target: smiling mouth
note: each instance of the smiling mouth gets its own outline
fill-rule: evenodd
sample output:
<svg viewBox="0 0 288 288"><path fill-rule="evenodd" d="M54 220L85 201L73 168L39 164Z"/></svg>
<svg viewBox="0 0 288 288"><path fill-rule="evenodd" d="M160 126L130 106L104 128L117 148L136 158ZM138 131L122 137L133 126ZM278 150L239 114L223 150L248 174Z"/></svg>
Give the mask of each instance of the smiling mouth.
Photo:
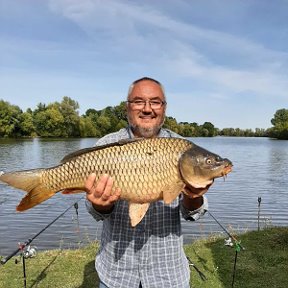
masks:
<svg viewBox="0 0 288 288"><path fill-rule="evenodd" d="M138 118L146 120L151 120L156 118L153 116L141 116Z"/></svg>

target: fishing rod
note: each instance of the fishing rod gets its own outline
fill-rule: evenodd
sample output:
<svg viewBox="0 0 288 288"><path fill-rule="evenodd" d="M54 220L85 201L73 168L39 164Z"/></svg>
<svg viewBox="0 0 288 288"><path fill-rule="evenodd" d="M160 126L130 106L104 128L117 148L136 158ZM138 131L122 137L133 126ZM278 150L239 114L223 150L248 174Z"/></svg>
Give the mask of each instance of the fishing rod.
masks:
<svg viewBox="0 0 288 288"><path fill-rule="evenodd" d="M229 232L216 218L208 209L207 211L208 213L216 222L223 230L231 239L233 239L236 245L236 247L238 246L241 251L241 248L244 252L245 248L241 245L240 241L239 241L230 233Z"/></svg>
<svg viewBox="0 0 288 288"><path fill-rule="evenodd" d="M235 250L235 254L233 270L232 283L232 288L234 287L236 271L236 267L238 254L241 250L242 248L243 252L245 249L235 237L230 233L229 232L216 218L208 209L207 211L208 213L216 222L230 238L230 239L234 240L236 248Z"/></svg>
<svg viewBox="0 0 288 288"><path fill-rule="evenodd" d="M78 210L77 212L78 206L78 202L84 198L80 198L80 199L71 205L63 212L41 230L31 238L30 238L23 243L19 243L19 248L14 251L9 255L0 260L0 264L3 265L14 256L21 251L22 252L24 251L25 247L31 244L31 242L41 234L53 224L60 218L69 210L73 207L76 209L76 213L78 216Z"/></svg>

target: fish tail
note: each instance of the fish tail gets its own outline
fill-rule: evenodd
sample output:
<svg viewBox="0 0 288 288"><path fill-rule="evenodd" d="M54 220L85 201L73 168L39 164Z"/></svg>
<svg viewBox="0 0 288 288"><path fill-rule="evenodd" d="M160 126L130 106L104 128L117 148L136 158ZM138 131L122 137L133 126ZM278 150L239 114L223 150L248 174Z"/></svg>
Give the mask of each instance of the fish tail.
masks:
<svg viewBox="0 0 288 288"><path fill-rule="evenodd" d="M24 198L20 202L16 209L18 211L23 211L33 207L38 204L48 199L54 195L57 191L52 191L45 186L41 181L41 176L43 169L34 169L30 170L15 172L5 173L0 176L0 181L4 182L11 186L28 192Z"/></svg>

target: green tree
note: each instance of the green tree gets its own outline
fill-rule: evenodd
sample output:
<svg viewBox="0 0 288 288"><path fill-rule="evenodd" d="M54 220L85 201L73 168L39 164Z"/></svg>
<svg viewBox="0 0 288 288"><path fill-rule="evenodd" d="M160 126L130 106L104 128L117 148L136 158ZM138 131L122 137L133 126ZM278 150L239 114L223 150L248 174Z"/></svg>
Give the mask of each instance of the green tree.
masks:
<svg viewBox="0 0 288 288"><path fill-rule="evenodd" d="M46 110L47 109L46 104L40 102L37 106L37 108L33 111L33 115L37 114L38 113Z"/></svg>
<svg viewBox="0 0 288 288"><path fill-rule="evenodd" d="M269 137L271 137L279 139L288 140L288 109L284 109L284 108L276 111L273 118L271 120L272 125L274 125L275 126L270 129L269 130Z"/></svg>
<svg viewBox="0 0 288 288"><path fill-rule="evenodd" d="M280 127L282 126L286 126L288 122L288 109L283 109L285 108L277 110L275 114L274 113L274 118L271 119L271 121L272 125Z"/></svg>
<svg viewBox="0 0 288 288"><path fill-rule="evenodd" d="M122 128L127 127L128 123L126 119L126 104L125 102L121 102L120 104L114 107L110 106L107 107L101 110L89 109L87 110L83 116L85 118L89 117L92 122L95 126L96 127L97 135L96 137L100 137L108 133L114 132L117 131Z"/></svg>
<svg viewBox="0 0 288 288"><path fill-rule="evenodd" d="M21 131L20 127L22 110L17 106L11 104L2 100L0 100L0 137L17 137L21 136Z"/></svg>
<svg viewBox="0 0 288 288"><path fill-rule="evenodd" d="M78 102L75 101L67 96L64 96L62 101L59 106L59 110L62 115L64 119L65 132L64 130L62 134L62 136L69 137L76 137L80 136L80 122L79 111L78 113L79 106Z"/></svg>
<svg viewBox="0 0 288 288"><path fill-rule="evenodd" d="M126 102L124 101L123 100L120 104L114 107L114 113L118 120L119 121L123 120L124 121L127 123L127 117Z"/></svg>
<svg viewBox="0 0 288 288"><path fill-rule="evenodd" d="M65 129L65 123L63 115L62 115L57 106L58 105L49 105L45 111L42 111L36 114L34 118L34 122L36 129L38 135L44 137L61 137L63 136L63 132Z"/></svg>
<svg viewBox="0 0 288 288"><path fill-rule="evenodd" d="M33 121L33 117L32 113L28 113L31 111L29 111L21 114L20 121L20 125L21 135L24 136L36 136L35 133L35 127Z"/></svg>
<svg viewBox="0 0 288 288"><path fill-rule="evenodd" d="M98 117L97 120L96 124L100 132L100 135L103 136L106 134L108 133L106 132L111 130L111 122L109 117L105 116L105 113L104 113Z"/></svg>
<svg viewBox="0 0 288 288"><path fill-rule="evenodd" d="M186 122L180 122L179 125L181 126L182 136L187 137L191 137L195 136L195 127L193 127L190 123Z"/></svg>
<svg viewBox="0 0 288 288"><path fill-rule="evenodd" d="M214 125L210 122L205 122L202 126L203 131L205 135L202 136L205 136L212 137L216 135L216 131Z"/></svg>
<svg viewBox="0 0 288 288"><path fill-rule="evenodd" d="M102 110L100 117L98 119L97 123L102 132L102 133L106 134L108 133L115 132L116 130L115 128L119 121L119 120L115 114L115 110L113 107L109 106ZM105 120L105 123L100 123L104 121L102 120ZM105 129L106 133L102 130ZM108 120L109 118L109 122Z"/></svg>
<svg viewBox="0 0 288 288"><path fill-rule="evenodd" d="M220 133L220 135L225 136L234 136L236 135L235 130L234 128L223 128Z"/></svg>
<svg viewBox="0 0 288 288"><path fill-rule="evenodd" d="M180 134L180 131L179 126L175 118L168 116L167 117L166 115L165 120L163 127L171 130L179 134Z"/></svg>
<svg viewBox="0 0 288 288"><path fill-rule="evenodd" d="M78 112L79 108L79 103L65 95L60 103L56 102L47 105L44 103L39 103L33 112L29 107L25 113L18 107L0 99L0 137L38 136L47 137L100 137L108 133L116 131L127 126L126 102L124 101L115 107L109 106L101 110L89 109L80 117ZM164 128L168 128L185 137L196 137L200 136L211 137L218 135L229 136L241 136L247 137L254 136L258 137L263 136L275 137L281 139L288 139L288 109L279 109L275 114L271 122L275 126L267 130L258 128L254 132L250 129L243 130L239 128L225 128L221 130L217 128L210 122L205 122L202 126L195 122L180 122L179 124L175 118L167 116L164 123Z"/></svg>
<svg viewBox="0 0 288 288"><path fill-rule="evenodd" d="M83 137L100 137L100 132L98 131L96 126L90 116L84 116L80 118L80 136Z"/></svg>
<svg viewBox="0 0 288 288"><path fill-rule="evenodd" d="M115 131L117 131L123 128L127 127L128 123L126 120L121 119L120 122L119 120L115 128Z"/></svg>

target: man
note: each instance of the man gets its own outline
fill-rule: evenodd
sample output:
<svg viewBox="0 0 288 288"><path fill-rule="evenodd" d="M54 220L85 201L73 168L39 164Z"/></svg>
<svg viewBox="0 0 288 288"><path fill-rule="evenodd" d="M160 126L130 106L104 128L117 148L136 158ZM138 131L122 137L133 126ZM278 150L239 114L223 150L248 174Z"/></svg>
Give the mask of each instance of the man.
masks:
<svg viewBox="0 0 288 288"><path fill-rule="evenodd" d="M186 220L196 220L208 209L207 199L202 195L207 192L208 188L202 189L196 189L192 187L185 187L187 193L178 198L171 205L164 205L163 201L158 201L151 204L144 218L135 228L131 227L128 212L128 202L119 199L121 192L118 188L112 196L111 191L113 180L109 175L103 175L97 183L95 179L95 175L91 173L86 183L87 199L86 204L88 211L97 221L103 220L103 228L100 247L95 264L100 280L100 287L119 288L136 288L141 287L146 288L177 287L188 288L190 275L189 265L183 250L183 241L181 233L180 211ZM161 128L165 119L166 101L163 87L159 82L151 78L145 77L133 82L128 91L127 106L127 114L129 126L118 131L105 136L97 141L97 146L133 137L182 137L171 131Z"/></svg>

